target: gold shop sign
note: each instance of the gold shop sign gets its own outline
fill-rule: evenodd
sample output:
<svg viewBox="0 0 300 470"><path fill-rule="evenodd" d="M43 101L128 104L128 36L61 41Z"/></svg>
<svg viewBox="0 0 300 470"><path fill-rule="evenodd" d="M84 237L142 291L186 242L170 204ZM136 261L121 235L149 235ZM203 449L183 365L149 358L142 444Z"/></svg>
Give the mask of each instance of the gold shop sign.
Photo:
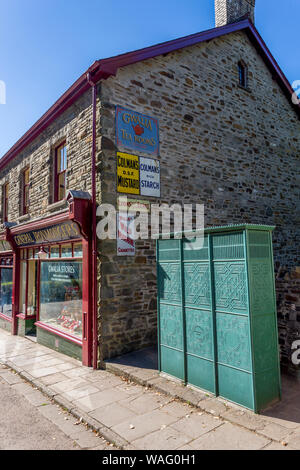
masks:
<svg viewBox="0 0 300 470"><path fill-rule="evenodd" d="M78 226L74 222L70 221L66 221L66 222L41 229L20 234L14 236L14 241L18 247L35 245L43 243L49 243L69 240L76 239L80 237L80 232Z"/></svg>

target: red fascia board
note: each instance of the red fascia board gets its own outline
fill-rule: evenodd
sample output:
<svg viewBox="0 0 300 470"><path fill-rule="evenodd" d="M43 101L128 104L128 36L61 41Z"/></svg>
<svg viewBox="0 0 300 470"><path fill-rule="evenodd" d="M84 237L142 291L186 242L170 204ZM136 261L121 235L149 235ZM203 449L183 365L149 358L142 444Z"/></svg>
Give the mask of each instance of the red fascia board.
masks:
<svg viewBox="0 0 300 470"><path fill-rule="evenodd" d="M42 219L33 221L23 225L17 225L10 228L10 232L12 235L16 235L24 233L28 231L31 231L44 228L50 225L53 225L65 222L65 221L69 220L69 210L67 210L57 215L51 216L46 217Z"/></svg>
<svg viewBox="0 0 300 470"><path fill-rule="evenodd" d="M277 78L279 84L290 100L294 91L289 82L282 71L255 27L248 18L239 22L212 29L138 50L95 62L27 132L17 142L0 160L0 170L4 168L12 159L28 145L45 129L63 112L70 106L92 85L102 79L106 79L111 76L116 74L118 68L156 57L165 54L228 34L238 31L245 30L248 34L250 38L259 49L267 65L272 69L274 78ZM300 118L300 105L293 105L291 100L291 104Z"/></svg>

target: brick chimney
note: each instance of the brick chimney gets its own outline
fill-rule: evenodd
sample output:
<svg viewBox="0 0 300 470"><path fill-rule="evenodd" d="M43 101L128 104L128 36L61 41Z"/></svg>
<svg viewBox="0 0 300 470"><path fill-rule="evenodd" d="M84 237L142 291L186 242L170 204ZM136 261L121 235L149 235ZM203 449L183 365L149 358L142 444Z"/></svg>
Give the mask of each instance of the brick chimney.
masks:
<svg viewBox="0 0 300 470"><path fill-rule="evenodd" d="M247 17L254 23L255 0L215 0L215 27L223 26L227 24L234 23Z"/></svg>

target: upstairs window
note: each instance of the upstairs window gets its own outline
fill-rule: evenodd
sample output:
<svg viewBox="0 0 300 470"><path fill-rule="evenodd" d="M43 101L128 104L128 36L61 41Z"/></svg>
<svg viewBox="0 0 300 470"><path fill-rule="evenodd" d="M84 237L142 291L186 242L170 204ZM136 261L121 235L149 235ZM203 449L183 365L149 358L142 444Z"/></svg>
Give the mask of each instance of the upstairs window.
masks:
<svg viewBox="0 0 300 470"><path fill-rule="evenodd" d="M55 170L54 193L54 198L55 202L62 200L66 197L66 180L67 158L67 154L66 143L64 143L55 149Z"/></svg>
<svg viewBox="0 0 300 470"><path fill-rule="evenodd" d="M241 61L238 63L239 81L239 85L244 88L248 88L248 69L246 65L243 61Z"/></svg>
<svg viewBox="0 0 300 470"><path fill-rule="evenodd" d="M23 171L22 180L22 215L24 215L28 214L29 208L29 177L30 171L29 173L29 168L27 168Z"/></svg>
<svg viewBox="0 0 300 470"><path fill-rule="evenodd" d="M8 218L8 206L9 188L9 183L5 183L3 187L3 222L7 222Z"/></svg>

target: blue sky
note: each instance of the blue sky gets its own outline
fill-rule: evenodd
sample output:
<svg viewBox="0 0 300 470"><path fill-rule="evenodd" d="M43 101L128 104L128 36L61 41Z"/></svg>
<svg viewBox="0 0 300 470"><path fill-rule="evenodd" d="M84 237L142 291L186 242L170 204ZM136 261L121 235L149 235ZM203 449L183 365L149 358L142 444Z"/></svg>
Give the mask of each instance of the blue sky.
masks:
<svg viewBox="0 0 300 470"><path fill-rule="evenodd" d="M0 80L6 83L6 105L0 104L0 158L57 99L95 60L151 45L214 27L214 0L154 0L148 1L132 0L0 0ZM290 82L300 79L299 40L299 0L256 0L256 26Z"/></svg>

